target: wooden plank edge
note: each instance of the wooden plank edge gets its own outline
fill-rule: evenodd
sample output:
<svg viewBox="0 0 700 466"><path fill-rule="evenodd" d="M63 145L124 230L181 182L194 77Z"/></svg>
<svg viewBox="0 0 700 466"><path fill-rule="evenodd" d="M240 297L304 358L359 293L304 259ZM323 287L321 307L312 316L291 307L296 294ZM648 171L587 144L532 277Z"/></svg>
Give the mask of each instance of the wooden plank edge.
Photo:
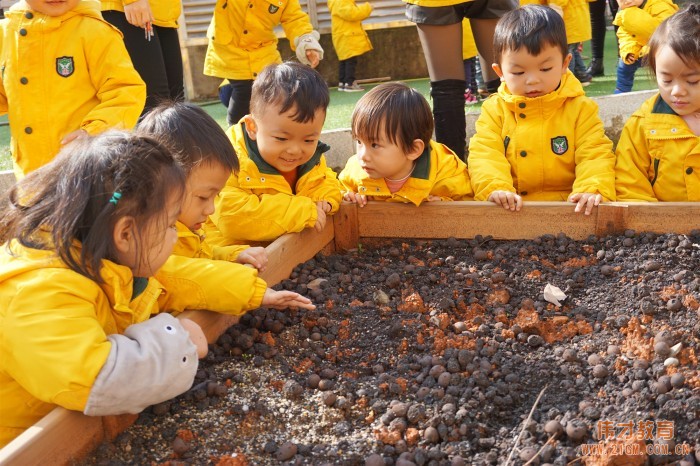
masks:
<svg viewBox="0 0 700 466"><path fill-rule="evenodd" d="M69 464L81 460L104 440L112 440L120 433L134 423L139 415L128 415L97 417L86 416L81 413L58 407L0 450L0 465L57 464ZM271 286L288 277L295 266L311 258L332 244L334 236L333 222L328 222L325 229L319 233L312 229L308 229L301 232L284 235L266 247L269 259L266 271L260 275ZM209 342L214 342L229 326L238 322L238 316L225 315L206 311L186 311L177 316L191 318L202 327Z"/></svg>
<svg viewBox="0 0 700 466"><path fill-rule="evenodd" d="M341 251L346 251L357 247L360 239L359 231L358 210L357 204L348 202L342 202L338 211L333 217L334 233L334 245L336 250Z"/></svg>

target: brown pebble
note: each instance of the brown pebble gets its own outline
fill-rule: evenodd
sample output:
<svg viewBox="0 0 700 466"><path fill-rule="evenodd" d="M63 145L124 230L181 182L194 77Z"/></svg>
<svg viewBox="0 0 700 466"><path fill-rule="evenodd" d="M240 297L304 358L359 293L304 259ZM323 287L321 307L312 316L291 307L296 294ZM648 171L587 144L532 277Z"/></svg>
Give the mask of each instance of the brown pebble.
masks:
<svg viewBox="0 0 700 466"><path fill-rule="evenodd" d="M337 398L336 394L332 392L326 392L322 394L322 398L323 402L326 406L333 406Z"/></svg>
<svg viewBox="0 0 700 466"><path fill-rule="evenodd" d="M586 426L578 420L569 421L566 427L566 433L568 438L573 441L576 442L580 441L584 439L586 435L588 430Z"/></svg>
<svg viewBox="0 0 700 466"><path fill-rule="evenodd" d="M606 366L602 364L597 364L599 365L594 366L592 372L594 377L599 378L604 378L608 376L609 372Z"/></svg>
<svg viewBox="0 0 700 466"><path fill-rule="evenodd" d="M297 447L294 443L290 442L286 442L280 446L275 455L275 456L278 461L285 461L290 459L294 457L297 453Z"/></svg>
<svg viewBox="0 0 700 466"><path fill-rule="evenodd" d="M307 386L310 388L314 389L318 387L321 380L320 376L316 374L311 374L307 379Z"/></svg>
<svg viewBox="0 0 700 466"><path fill-rule="evenodd" d="M175 454L180 455L181 455L188 451L190 448L189 444L179 437L177 437L173 440L172 445L172 449Z"/></svg>
<svg viewBox="0 0 700 466"><path fill-rule="evenodd" d="M564 430L564 429L560 422L556 420L551 420L546 423L544 427L544 431L548 434L553 435L560 435Z"/></svg>

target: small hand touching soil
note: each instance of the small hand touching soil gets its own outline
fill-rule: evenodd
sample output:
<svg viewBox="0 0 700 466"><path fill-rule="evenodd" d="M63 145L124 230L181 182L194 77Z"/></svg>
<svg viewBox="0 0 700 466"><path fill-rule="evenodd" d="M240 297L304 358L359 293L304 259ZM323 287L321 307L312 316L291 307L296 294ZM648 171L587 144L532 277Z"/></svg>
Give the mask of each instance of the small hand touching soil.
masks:
<svg viewBox="0 0 700 466"><path fill-rule="evenodd" d="M85 464L208 464L215 465L300 464L389 465L544 464L631 465L700 464L700 236L638 234L629 230L624 236L573 241L563 236L546 236L530 241L495 241L491 239L375 242L343 255L318 256L295 269L290 278L277 286L309 295L319 307L314 312L259 310L249 313L212 345L191 390L174 400L150 408L112 444L103 444ZM560 307L546 301L542 292L549 282L567 294ZM627 428L640 439L621 439ZM629 456L611 457L614 448Z"/></svg>

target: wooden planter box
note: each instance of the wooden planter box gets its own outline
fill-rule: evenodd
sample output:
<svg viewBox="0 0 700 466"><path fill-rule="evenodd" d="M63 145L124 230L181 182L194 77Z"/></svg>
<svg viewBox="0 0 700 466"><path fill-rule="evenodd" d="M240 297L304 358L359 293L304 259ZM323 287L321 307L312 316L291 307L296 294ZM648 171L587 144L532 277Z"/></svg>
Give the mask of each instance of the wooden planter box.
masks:
<svg viewBox="0 0 700 466"><path fill-rule="evenodd" d="M557 202L527 202L520 213L511 213L488 202L459 202L427 203L418 208L412 205L374 202L360 209L355 204L344 204L322 233L309 230L296 234L286 234L268 246L269 262L265 273L260 274L271 286L287 278L296 265L311 258L319 252L342 251L355 248L366 238L472 238L477 235L491 236L495 239L531 239L541 235L563 233L574 239L584 239L592 235L604 235L622 233L628 229L661 233L687 234L700 227L700 203L629 204L613 203L599 206L590 216L574 213L572 204ZM82 459L102 441L111 440L136 421L137 415L90 417L61 408L58 407L0 451L0 465L67 464ZM181 315L199 322L206 334L209 342L214 342L237 318L205 311L188 311Z"/></svg>

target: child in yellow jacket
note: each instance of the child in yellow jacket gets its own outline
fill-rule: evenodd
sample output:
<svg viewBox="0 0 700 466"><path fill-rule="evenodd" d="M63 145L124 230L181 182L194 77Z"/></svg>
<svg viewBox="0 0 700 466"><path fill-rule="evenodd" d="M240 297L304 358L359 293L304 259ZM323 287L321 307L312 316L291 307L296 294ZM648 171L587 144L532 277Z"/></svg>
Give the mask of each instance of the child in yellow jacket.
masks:
<svg viewBox="0 0 700 466"><path fill-rule="evenodd" d="M671 0L619 0L619 10L614 19L613 24L618 26L617 33L620 55L617 68L617 78L615 94L630 92L633 86L635 73L641 67L643 58L647 52L647 44L654 31L663 20L677 12L678 8Z"/></svg>
<svg viewBox="0 0 700 466"><path fill-rule="evenodd" d="M568 46L568 51L572 56L569 64L569 68L583 86L589 85L592 80L592 76L587 71L581 52L582 43L591 39L592 35L590 17L589 0L544 0L544 4L548 5L560 14L564 20Z"/></svg>
<svg viewBox="0 0 700 466"><path fill-rule="evenodd" d="M175 319L170 313L194 308L236 314L241 301L236 289L221 285L222 276L203 259L180 258L178 267L162 271L178 238L175 227L185 191L185 174L168 149L151 138L110 131L95 138L85 137L67 147L54 161L30 174L10 191L0 231L0 384L3 388L3 401L0 405L0 447L59 405L92 416L140 412L147 406L170 399L190 388L197 370L197 358L207 354L207 340L199 325L189 319ZM253 274L239 282L241 288L256 286ZM306 300L299 307L315 308Z"/></svg>
<svg viewBox="0 0 700 466"><path fill-rule="evenodd" d="M165 103L151 110L137 126L141 133L154 137L173 151L177 159L184 169L187 178L181 210L176 224L178 236L172 255L159 272L176 274L182 262L181 257L201 259L198 263L210 273L215 273L221 286L232 290L239 298L230 304L240 313L262 306L273 307L307 306L310 301L296 293L288 291L276 291L267 287L265 281L258 277L258 272L265 269L268 259L264 248L243 245L229 246L211 246L201 228L214 210L214 202L230 176L238 172L239 162L230 142L218 123L199 106L188 103ZM192 261L185 261L190 268ZM252 266L244 268L243 263Z"/></svg>
<svg viewBox="0 0 700 466"><path fill-rule="evenodd" d="M419 92L401 83L385 83L372 89L358 101L352 116L352 136L357 142L358 153L350 158L339 177L344 190L344 200L356 203L362 208L369 200L412 203L417 206L426 201L472 200L472 193L466 164L444 145L431 140L434 124L429 104Z"/></svg>
<svg viewBox="0 0 700 466"><path fill-rule="evenodd" d="M91 0L68 0L64 2L50 2L46 0L22 0L11 7L0 24L0 62L2 66L2 76L0 84L0 113L8 113L11 124L11 149L16 177L21 177L51 161L63 145L78 137L89 134L93 135L110 128L130 129L135 125L144 105L146 89L143 82L133 67L120 32L102 19L99 2Z"/></svg>
<svg viewBox="0 0 700 466"><path fill-rule="evenodd" d="M323 78L310 67L293 62L267 66L255 81L252 91L251 112L236 125L229 128L228 133L240 162L240 171L230 177L216 201L215 210L205 226L205 234L220 235L215 244L226 245L258 241L271 241L288 232L298 232L311 227L323 230L327 216L338 210L341 199L340 185L335 174L327 165L323 154L330 148L319 140L329 102L329 90Z"/></svg>
<svg viewBox="0 0 700 466"><path fill-rule="evenodd" d="M602 200L615 200L613 143L605 135L595 102L586 97L579 82L567 68L571 56L567 50L566 35L562 18L547 6L527 5L506 14L497 25L494 40L497 64L492 65L503 81L497 94L484 103L469 149L469 169L476 200L489 200L511 211L520 210L523 200L569 201L577 204L574 211L589 214Z"/></svg>
<svg viewBox="0 0 700 466"><path fill-rule="evenodd" d="M648 63L657 80L659 93L648 99L630 118L623 129L616 151L616 185L618 201L700 201L700 83L700 46L698 40L700 36L700 5L690 4L682 10L662 22L649 41Z"/></svg>
<svg viewBox="0 0 700 466"><path fill-rule="evenodd" d="M366 2L358 6L354 0L328 0L328 7L331 14L332 42L339 59L339 78L338 91L355 92L364 90L355 81L355 70L359 56L373 49L367 33L363 30L361 22L370 16L372 9L371 3Z"/></svg>
<svg viewBox="0 0 700 466"><path fill-rule="evenodd" d="M212 20L207 32L208 42L203 74L229 80L232 92L228 108L227 120L229 125L233 125L250 112L250 104L253 80L259 75L264 67L273 63L281 63L282 59L277 47L278 40L274 28L281 25L292 49L299 61L315 68L323 57L323 50L318 41L320 37L319 33L313 30L309 17L302 9L298 0L280 0L273 2L262 0L217 0Z"/></svg>

